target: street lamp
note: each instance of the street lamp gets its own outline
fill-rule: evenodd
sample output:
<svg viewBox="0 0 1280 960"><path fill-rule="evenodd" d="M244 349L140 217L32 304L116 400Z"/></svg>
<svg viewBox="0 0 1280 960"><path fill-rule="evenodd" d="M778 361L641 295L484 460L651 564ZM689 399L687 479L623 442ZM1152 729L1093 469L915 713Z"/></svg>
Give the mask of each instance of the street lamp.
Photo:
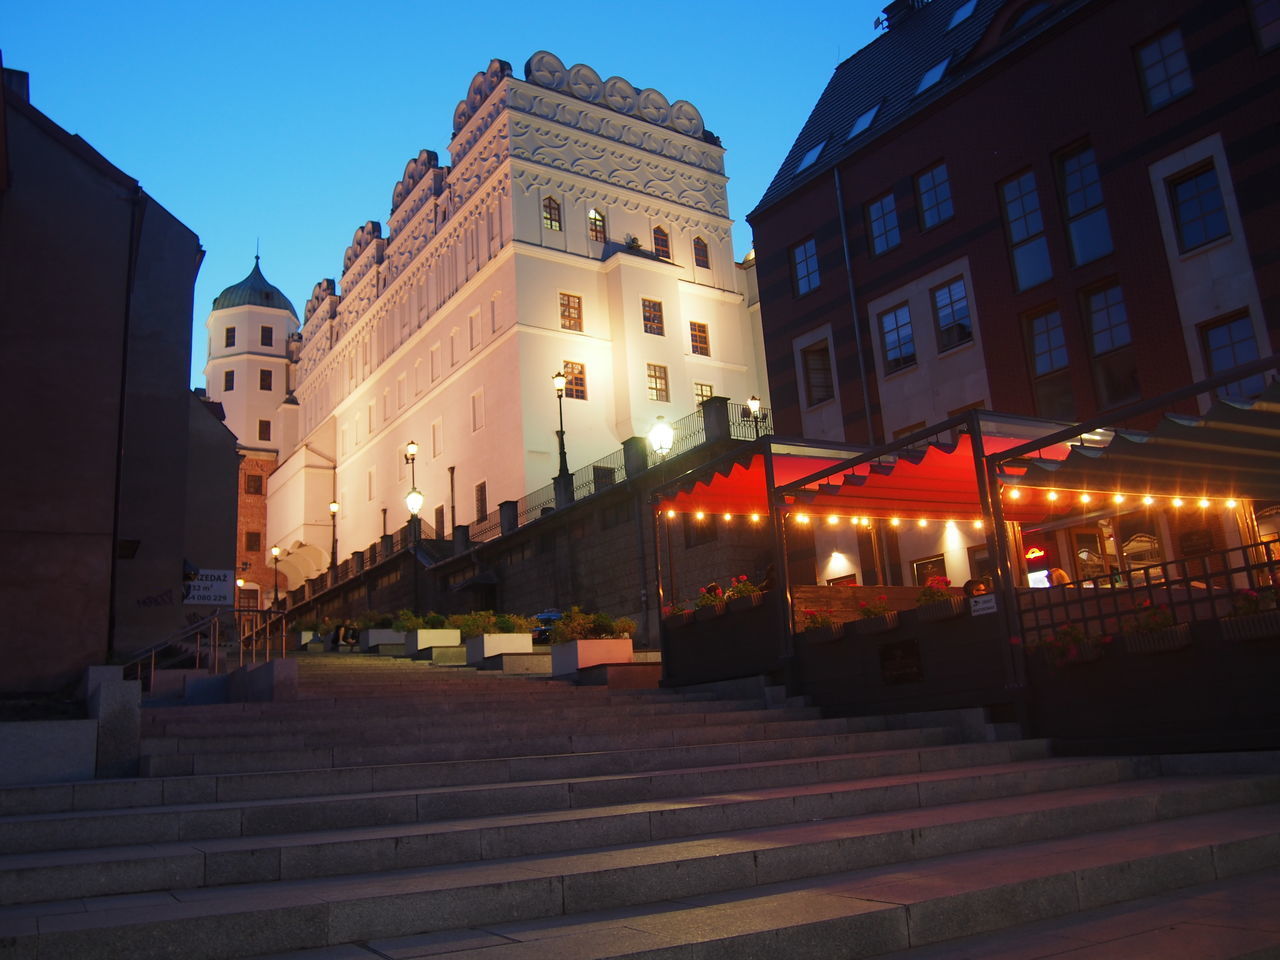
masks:
<svg viewBox="0 0 1280 960"><path fill-rule="evenodd" d="M556 432L559 456L559 469L553 481L556 508L567 506L573 499L572 478L567 465L567 456L564 438L563 399L567 383L567 378L563 370L553 374L553 384L558 402L559 428Z"/></svg>
<svg viewBox="0 0 1280 960"><path fill-rule="evenodd" d="M663 416L659 415L655 423L648 433L648 440L653 450L661 459L665 459L672 449L674 440L674 428L665 421Z"/></svg>
<svg viewBox="0 0 1280 960"><path fill-rule="evenodd" d="M424 495L416 488L416 478L415 461L419 446L411 440L407 445L404 458L411 470L411 488L405 498L405 504L411 515L410 522L412 541L412 551L410 559L412 574L412 585L413 593L410 608L416 613L417 606L418 558L417 552L420 533L420 525L419 515L424 502Z"/></svg>
<svg viewBox="0 0 1280 960"><path fill-rule="evenodd" d="M743 411L743 418L750 418L753 423L755 438L759 438L760 423L763 418L760 411L761 405L761 401L757 396L753 395L747 401L746 407Z"/></svg>
<svg viewBox="0 0 1280 960"><path fill-rule="evenodd" d="M270 550L273 559L274 571L274 582L273 609L279 610L279 587L278 564L281 551L279 547L273 545Z"/></svg>
<svg viewBox="0 0 1280 960"><path fill-rule="evenodd" d="M328 506L331 517L332 538L330 570L332 574L336 574L337 537L336 528L336 521L340 506L336 500L331 500ZM331 577L331 587L332 585L335 578Z"/></svg>

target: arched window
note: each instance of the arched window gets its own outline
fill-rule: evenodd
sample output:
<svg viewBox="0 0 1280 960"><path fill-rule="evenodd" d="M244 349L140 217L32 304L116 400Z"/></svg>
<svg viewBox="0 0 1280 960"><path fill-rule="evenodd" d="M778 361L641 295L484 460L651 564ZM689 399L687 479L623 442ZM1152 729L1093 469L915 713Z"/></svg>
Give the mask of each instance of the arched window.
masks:
<svg viewBox="0 0 1280 960"><path fill-rule="evenodd" d="M604 243L607 239L607 230L606 221L604 215L595 209L591 209L588 213L587 220L589 239L593 241Z"/></svg>
<svg viewBox="0 0 1280 960"><path fill-rule="evenodd" d="M561 210L560 205L554 198L548 198L543 201L542 207L543 209L543 224L545 229L550 230L559 231L562 229L561 220Z"/></svg>
<svg viewBox="0 0 1280 960"><path fill-rule="evenodd" d="M671 253L669 236L665 229L659 227L655 227L652 232L653 240L653 249L656 256L663 259L671 260Z"/></svg>
<svg viewBox="0 0 1280 960"><path fill-rule="evenodd" d="M709 253L708 246L705 240L700 236L693 239L693 251L695 266L703 268L709 268Z"/></svg>

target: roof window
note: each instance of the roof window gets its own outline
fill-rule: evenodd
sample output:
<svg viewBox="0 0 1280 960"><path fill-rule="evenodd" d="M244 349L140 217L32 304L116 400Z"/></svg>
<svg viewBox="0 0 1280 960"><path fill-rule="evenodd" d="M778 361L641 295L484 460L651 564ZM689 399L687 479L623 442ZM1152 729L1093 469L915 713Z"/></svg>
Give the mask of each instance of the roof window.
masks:
<svg viewBox="0 0 1280 960"><path fill-rule="evenodd" d="M879 104L877 104L860 115L855 121L846 138L851 139L861 133L868 129L873 122L878 110Z"/></svg>
<svg viewBox="0 0 1280 960"><path fill-rule="evenodd" d="M797 174L802 171L815 162L825 145L825 139L806 152L797 165L795 171Z"/></svg>
<svg viewBox="0 0 1280 960"><path fill-rule="evenodd" d="M926 71L922 77L916 91L917 95L936 84L942 77L949 63L949 56Z"/></svg>
<svg viewBox="0 0 1280 960"><path fill-rule="evenodd" d="M967 0L954 11L947 28L949 30L966 20L973 12L975 8L977 0Z"/></svg>

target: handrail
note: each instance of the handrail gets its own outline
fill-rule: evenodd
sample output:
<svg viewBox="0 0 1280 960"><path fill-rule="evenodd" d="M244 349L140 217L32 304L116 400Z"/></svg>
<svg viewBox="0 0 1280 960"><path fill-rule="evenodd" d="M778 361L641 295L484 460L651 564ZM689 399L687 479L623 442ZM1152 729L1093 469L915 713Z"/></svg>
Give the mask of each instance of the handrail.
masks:
<svg viewBox="0 0 1280 960"><path fill-rule="evenodd" d="M193 655L196 669L200 669L204 637L208 637L208 651L207 668L211 674L218 671L218 651L222 641L223 618L229 611L219 610L179 630L162 640L138 652L120 664L123 675L128 676L131 669L135 671L136 677L141 680L143 676L142 663L148 663L146 690L153 689L158 656L167 649L178 648Z"/></svg>

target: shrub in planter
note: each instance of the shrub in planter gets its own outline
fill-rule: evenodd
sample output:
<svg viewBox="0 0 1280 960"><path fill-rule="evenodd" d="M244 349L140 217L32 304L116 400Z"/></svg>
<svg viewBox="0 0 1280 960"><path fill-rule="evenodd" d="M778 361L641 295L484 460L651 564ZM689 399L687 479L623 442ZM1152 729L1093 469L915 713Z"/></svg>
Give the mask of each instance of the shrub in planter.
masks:
<svg viewBox="0 0 1280 960"><path fill-rule="evenodd" d="M354 621L356 625L360 630L377 629L391 629L394 619L392 614L370 610L366 610L359 614Z"/></svg>
<svg viewBox="0 0 1280 960"><path fill-rule="evenodd" d="M625 617L613 618L604 613L585 613L575 605L552 626L550 641L553 645L582 640L605 638L630 637L637 627L635 621Z"/></svg>
<svg viewBox="0 0 1280 960"><path fill-rule="evenodd" d="M396 612L391 628L401 632L406 632L427 628L426 618L418 615L409 609L402 609Z"/></svg>

